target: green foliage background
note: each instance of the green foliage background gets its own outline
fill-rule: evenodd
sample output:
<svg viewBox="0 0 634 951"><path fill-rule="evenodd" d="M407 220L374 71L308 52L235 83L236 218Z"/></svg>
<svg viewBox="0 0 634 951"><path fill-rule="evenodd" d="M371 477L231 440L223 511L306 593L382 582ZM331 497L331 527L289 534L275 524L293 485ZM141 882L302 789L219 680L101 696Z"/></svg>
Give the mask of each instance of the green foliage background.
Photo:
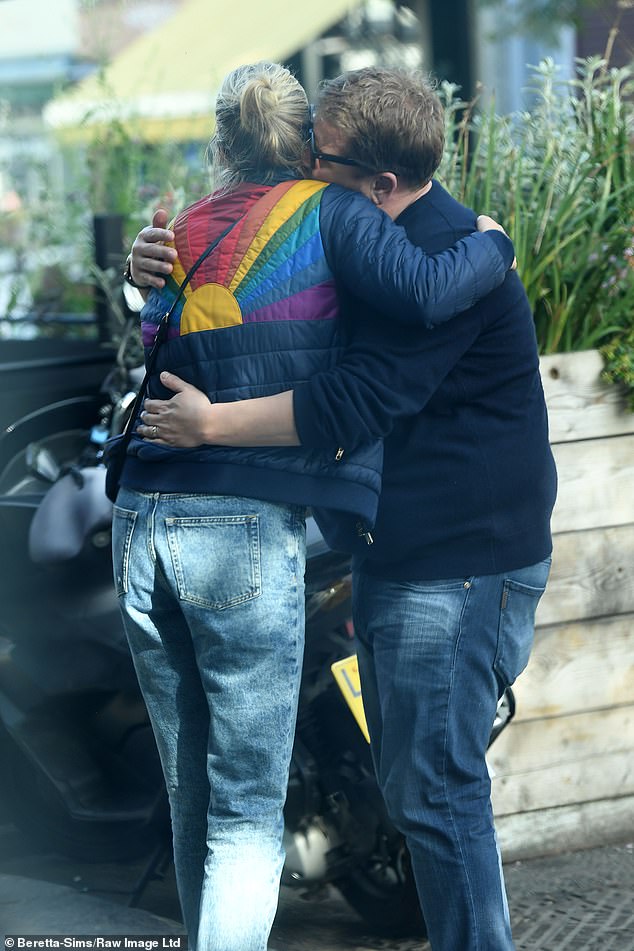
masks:
<svg viewBox="0 0 634 951"><path fill-rule="evenodd" d="M450 191L477 212L491 214L505 226L515 244L519 272L534 311L540 352L547 353L601 348L606 361L606 378L629 385L634 409L634 71L610 69L598 58L578 63L578 75L572 80L560 81L553 61L546 61L534 69L534 106L530 112L499 116L493 103L484 111L457 99L455 87L443 86L447 120L447 148L439 176Z"/></svg>
<svg viewBox="0 0 634 951"><path fill-rule="evenodd" d="M515 245L519 270L534 312L540 352L547 353L601 348L606 362L606 378L627 385L634 410L634 68L610 69L598 58L580 62L574 80L561 80L554 62L547 61L535 68L531 111L499 116L493 103L460 101L455 87L444 85L441 91L446 105L447 145L439 177L454 195L478 212L488 212L505 225ZM126 221L122 257L138 230L150 221L155 207L164 206L173 214L210 190L203 145L150 144L136 138L133 130L115 120L65 148L64 181L56 183L50 169L25 156L19 172L41 183L30 205L3 219L4 240L16 249L16 261L30 261L27 277L32 286L35 305L42 311L91 311L94 284L103 288L109 277L120 286L120 274L97 274L93 265L92 214L119 213ZM122 329L114 327L115 340Z"/></svg>

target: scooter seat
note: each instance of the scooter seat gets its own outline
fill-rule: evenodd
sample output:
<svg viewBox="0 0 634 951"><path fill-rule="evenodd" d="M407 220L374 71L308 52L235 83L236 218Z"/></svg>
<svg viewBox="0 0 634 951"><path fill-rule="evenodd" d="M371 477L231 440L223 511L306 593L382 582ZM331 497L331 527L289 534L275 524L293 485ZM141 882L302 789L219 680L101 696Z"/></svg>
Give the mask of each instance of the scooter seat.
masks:
<svg viewBox="0 0 634 951"><path fill-rule="evenodd" d="M69 472L53 484L44 497L31 522L29 532L29 553L33 562L41 564L68 561L80 553L87 538L96 531L110 526L112 519L112 504L105 495L105 466L82 468L79 472L80 478Z"/></svg>

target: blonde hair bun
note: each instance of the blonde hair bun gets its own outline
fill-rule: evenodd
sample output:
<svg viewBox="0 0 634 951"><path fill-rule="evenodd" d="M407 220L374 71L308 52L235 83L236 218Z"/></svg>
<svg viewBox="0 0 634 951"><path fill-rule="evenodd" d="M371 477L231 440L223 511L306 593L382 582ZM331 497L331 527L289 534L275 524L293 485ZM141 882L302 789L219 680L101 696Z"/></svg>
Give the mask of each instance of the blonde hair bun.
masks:
<svg viewBox="0 0 634 951"><path fill-rule="evenodd" d="M212 167L216 185L226 189L235 188L241 181L254 180L266 184L283 173L301 177L308 106L306 94L302 86L287 68L277 63L263 61L238 67L225 77L216 100L216 129L210 144Z"/></svg>
<svg viewBox="0 0 634 951"><path fill-rule="evenodd" d="M254 79L245 85L240 102L240 118L241 124L245 131L260 132L270 120L280 106L280 98L269 79L263 77Z"/></svg>

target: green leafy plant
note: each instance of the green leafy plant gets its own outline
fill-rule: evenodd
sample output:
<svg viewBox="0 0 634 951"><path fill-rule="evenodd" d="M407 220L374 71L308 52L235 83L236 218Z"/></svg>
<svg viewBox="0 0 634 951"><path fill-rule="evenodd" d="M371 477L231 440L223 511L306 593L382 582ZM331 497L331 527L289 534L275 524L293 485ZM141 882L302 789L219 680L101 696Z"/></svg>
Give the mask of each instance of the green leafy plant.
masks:
<svg viewBox="0 0 634 951"><path fill-rule="evenodd" d="M208 191L209 177L204 160L204 143L183 143L166 139L152 141L145 136L142 119L126 116L102 69L97 77L100 96L103 102L111 104L111 108L104 113L97 107L87 109L79 126L79 164L68 149L65 158L67 166L75 160L75 179L81 182L85 192L86 204L93 214L122 214L126 224L126 238L135 236L140 226L146 225L159 199L172 211L178 211L183 205Z"/></svg>
<svg viewBox="0 0 634 951"><path fill-rule="evenodd" d="M604 61L594 58L579 63L575 79L559 80L554 62L546 61L534 70L532 111L500 117L492 104L484 111L457 99L455 87L444 86L448 149L439 175L451 192L479 212L490 213L504 224L515 244L518 267L534 312L540 351L546 353L602 348L608 373L617 353L621 367L627 352L630 365L634 369L633 325L634 319L634 233L634 158L632 149L634 73L631 69L609 69Z"/></svg>
<svg viewBox="0 0 634 951"><path fill-rule="evenodd" d="M625 386L629 408L634 412L634 325L627 330L617 335L601 348L605 363L603 378L608 382Z"/></svg>
<svg viewBox="0 0 634 951"><path fill-rule="evenodd" d="M155 207L165 207L171 215L209 190L209 178L204 159L205 143L146 142L130 127L116 118L88 130L87 125L72 139L52 148L49 160L22 153L9 161L0 156L0 177L19 197L19 209L4 216L0 228L3 247L12 248L11 283L4 295L4 321L0 326L0 336L20 333L19 320L34 319L27 333L42 336L96 336L97 326L80 320L61 322L54 320L59 315L87 317L95 311L95 291L105 294L103 277L95 266L93 215L121 215L124 221L120 253L121 264L134 237L142 227L150 223ZM111 305L109 333L116 344L123 333L121 323ZM121 265L106 269L115 295L121 292Z"/></svg>

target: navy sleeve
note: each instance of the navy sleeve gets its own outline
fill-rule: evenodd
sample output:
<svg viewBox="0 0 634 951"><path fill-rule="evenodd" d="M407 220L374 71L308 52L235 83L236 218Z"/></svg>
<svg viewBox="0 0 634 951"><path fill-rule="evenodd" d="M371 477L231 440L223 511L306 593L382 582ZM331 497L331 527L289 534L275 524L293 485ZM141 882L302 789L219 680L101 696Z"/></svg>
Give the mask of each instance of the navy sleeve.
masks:
<svg viewBox="0 0 634 951"><path fill-rule="evenodd" d="M445 400L454 386L446 379L479 339L496 326L513 335L523 334L534 340L533 318L522 283L515 271L510 271L501 289L490 299L430 332L422 327L394 323L388 325L382 317L353 309L348 318L349 338L342 359L333 369L316 374L307 382L295 387L293 397L295 424L301 444L310 448L353 447L374 438L389 435L397 419L418 414L442 390ZM524 347L530 350L533 345L527 342Z"/></svg>
<svg viewBox="0 0 634 951"><path fill-rule="evenodd" d="M295 387L293 397L295 424L301 444L309 448L352 447L374 438L388 435L398 417L415 415L422 409L481 331L481 320L471 311L430 333L427 329L403 325L388 325L380 317L356 322L342 359L333 369L316 374L307 382Z"/></svg>
<svg viewBox="0 0 634 951"><path fill-rule="evenodd" d="M363 195L331 184L323 194L320 215L321 233L328 262L338 281L360 298L398 321L430 327L446 321L467 309L502 283L514 257L513 244L507 236L497 231L475 233L457 241L454 247L436 254L429 254L410 242L405 232Z"/></svg>

